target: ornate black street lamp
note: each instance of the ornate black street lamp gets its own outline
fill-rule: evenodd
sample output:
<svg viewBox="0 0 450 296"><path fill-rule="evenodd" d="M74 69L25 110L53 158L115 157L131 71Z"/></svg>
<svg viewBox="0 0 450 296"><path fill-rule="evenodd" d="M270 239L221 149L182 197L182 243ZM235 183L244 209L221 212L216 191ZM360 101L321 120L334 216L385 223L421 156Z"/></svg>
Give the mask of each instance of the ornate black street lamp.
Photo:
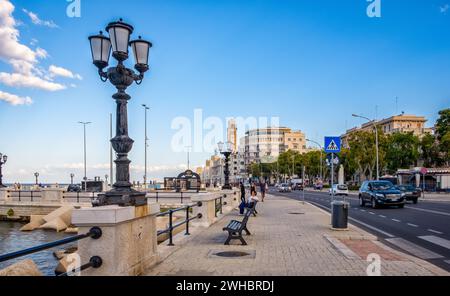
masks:
<svg viewBox="0 0 450 296"><path fill-rule="evenodd" d="M38 181L39 173L37 172L34 173L35 179L35 185L38 186Z"/></svg>
<svg viewBox="0 0 450 296"><path fill-rule="evenodd" d="M7 162L8 156L6 155L2 155L4 154L0 153L0 188L4 188L6 187L2 182L2 176L3 178L2 171L2 166Z"/></svg>
<svg viewBox="0 0 450 296"><path fill-rule="evenodd" d="M221 188L231 190L232 188L230 184L229 183L229 174L230 176L229 163L230 156L232 153L232 148L231 150L232 144L233 143L228 142L224 144L223 142L219 142L218 145L220 153L225 156L225 167L224 172L225 182L224 186Z"/></svg>
<svg viewBox="0 0 450 296"><path fill-rule="evenodd" d="M149 51L153 44L140 38L136 40L130 42L130 36L134 30L132 26L125 23L120 18L120 21L110 23L106 28L110 38L104 36L102 32L98 35L89 37L91 48L93 63L97 66L99 75L103 82L110 81L117 89L117 93L112 96L116 100L117 106L116 135L111 141L113 147L117 154L116 165L116 181L113 186L112 190L100 196L94 206L114 205L127 206L137 206L147 204L145 194L132 189L130 181L129 165L131 161L127 157L132 148L134 142L128 135L127 104L131 97L124 91L134 82L140 84L144 78L144 73L149 70L148 61ZM133 51L135 62L134 68L140 73L138 75L132 70L124 66L123 62L128 59L129 46ZM112 55L118 62L117 66L108 68L105 73L104 69L108 66L111 49L112 47Z"/></svg>
<svg viewBox="0 0 450 296"><path fill-rule="evenodd" d="M71 185L73 185L73 180L75 175L73 174L75 173L71 173L70 175L71 181Z"/></svg>

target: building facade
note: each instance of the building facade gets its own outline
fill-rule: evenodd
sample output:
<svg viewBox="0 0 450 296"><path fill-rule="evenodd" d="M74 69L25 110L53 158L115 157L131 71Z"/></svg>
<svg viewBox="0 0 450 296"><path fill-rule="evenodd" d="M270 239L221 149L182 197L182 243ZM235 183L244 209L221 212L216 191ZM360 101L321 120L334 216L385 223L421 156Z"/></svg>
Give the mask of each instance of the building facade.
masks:
<svg viewBox="0 0 450 296"><path fill-rule="evenodd" d="M427 121L426 117L413 115L399 114L401 115L394 116L384 119L377 121L368 122L364 124L360 127L355 127L351 129L347 130L345 134L341 136L341 138L343 145L348 147L348 139L349 135L358 131L373 131L374 122L385 134L402 133L407 133L411 132L415 135L420 137L428 133L433 133L433 129L424 127Z"/></svg>
<svg viewBox="0 0 450 296"><path fill-rule="evenodd" d="M244 146L244 162L246 167L253 163L270 163L275 161L280 154L289 150L295 151L303 154L307 152L306 141L305 134L300 131L293 131L292 129L284 127L271 127L267 128L250 130L246 132L245 136L241 142Z"/></svg>

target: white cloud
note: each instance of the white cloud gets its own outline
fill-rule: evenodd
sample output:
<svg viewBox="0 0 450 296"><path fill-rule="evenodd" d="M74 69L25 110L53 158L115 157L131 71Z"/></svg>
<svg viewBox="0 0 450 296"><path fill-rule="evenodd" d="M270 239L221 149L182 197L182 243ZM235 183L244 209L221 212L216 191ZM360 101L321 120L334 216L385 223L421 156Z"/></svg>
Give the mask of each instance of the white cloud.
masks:
<svg viewBox="0 0 450 296"><path fill-rule="evenodd" d="M0 91L0 101L2 100L14 106L21 105L29 105L33 103L32 99L29 97L20 97L16 95Z"/></svg>
<svg viewBox="0 0 450 296"><path fill-rule="evenodd" d="M36 76L30 76L19 73L15 73L11 74L10 73L0 72L0 82L1 82L9 86L16 87L23 87L34 88L49 91L56 91L66 89L66 86L61 84L48 81Z"/></svg>
<svg viewBox="0 0 450 296"><path fill-rule="evenodd" d="M30 18L33 23L33 24L38 25L45 26L51 28L58 28L58 24L57 26L51 19L50 21L42 20L39 17L36 13L23 9L23 12L27 14Z"/></svg>
<svg viewBox="0 0 450 296"><path fill-rule="evenodd" d="M14 10L14 6L7 0L0 0L0 59L8 61L11 59L18 60L23 60L32 63L36 63L36 54L33 50L19 42L19 38L20 34L16 28L17 24L15 20L12 16Z"/></svg>
<svg viewBox="0 0 450 296"><path fill-rule="evenodd" d="M449 10L450 6L449 4L445 4L445 5L438 7L440 8L440 12L445 14L448 10Z"/></svg>
<svg viewBox="0 0 450 296"><path fill-rule="evenodd" d="M11 65L13 73L0 72L0 82L8 86L20 88L34 88L49 91L56 91L66 89L67 86L53 81L54 77L39 65L40 61L49 57L48 52L44 49L39 47L32 49L19 41L20 33L18 29L18 22L14 19L13 14L15 7L9 0L0 0L0 59ZM24 10L32 19L33 23L51 27L56 25L50 21L43 21L34 13ZM33 38L30 43L33 47L39 42ZM73 78L81 79L81 76L75 74ZM7 97L11 100L10 96Z"/></svg>
<svg viewBox="0 0 450 296"><path fill-rule="evenodd" d="M82 79L81 75L77 74L75 74L71 71L67 69L60 67L56 67L58 66L51 65L49 68L49 70L51 77L54 77L59 76L74 79L82 80Z"/></svg>

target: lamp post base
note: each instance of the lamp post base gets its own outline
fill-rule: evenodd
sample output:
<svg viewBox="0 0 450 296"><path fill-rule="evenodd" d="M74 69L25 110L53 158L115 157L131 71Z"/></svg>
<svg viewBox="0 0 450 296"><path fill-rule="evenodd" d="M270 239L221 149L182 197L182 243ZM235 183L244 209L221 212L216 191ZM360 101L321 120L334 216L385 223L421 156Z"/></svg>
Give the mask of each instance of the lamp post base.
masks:
<svg viewBox="0 0 450 296"><path fill-rule="evenodd" d="M227 190L232 190L232 186L228 184L227 184L223 186L222 189Z"/></svg>
<svg viewBox="0 0 450 296"><path fill-rule="evenodd" d="M119 189L114 189L104 194L98 195L97 201L92 202L94 207L111 205L128 206L141 206L147 204L146 193L141 192L127 188L123 190Z"/></svg>

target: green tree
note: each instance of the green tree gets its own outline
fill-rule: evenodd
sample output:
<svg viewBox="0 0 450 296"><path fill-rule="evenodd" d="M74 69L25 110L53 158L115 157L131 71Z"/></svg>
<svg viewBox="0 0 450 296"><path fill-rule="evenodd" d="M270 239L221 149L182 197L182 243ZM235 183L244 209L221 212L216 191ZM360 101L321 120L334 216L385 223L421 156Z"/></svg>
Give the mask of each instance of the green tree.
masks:
<svg viewBox="0 0 450 296"><path fill-rule="evenodd" d="M446 134L450 132L450 108L439 111L439 117L436 123L436 133L438 141L441 141L442 138L446 136Z"/></svg>
<svg viewBox="0 0 450 296"><path fill-rule="evenodd" d="M419 138L412 133L395 133L389 136L388 136L386 144L386 164L389 172L394 173L401 168L408 168L412 166L416 165L420 155L419 150Z"/></svg>
<svg viewBox="0 0 450 296"><path fill-rule="evenodd" d="M436 139L433 135L429 134L426 134L421 138L420 143L420 157L424 162L424 166L427 167L432 167L438 165L439 161L439 147L437 143Z"/></svg>

